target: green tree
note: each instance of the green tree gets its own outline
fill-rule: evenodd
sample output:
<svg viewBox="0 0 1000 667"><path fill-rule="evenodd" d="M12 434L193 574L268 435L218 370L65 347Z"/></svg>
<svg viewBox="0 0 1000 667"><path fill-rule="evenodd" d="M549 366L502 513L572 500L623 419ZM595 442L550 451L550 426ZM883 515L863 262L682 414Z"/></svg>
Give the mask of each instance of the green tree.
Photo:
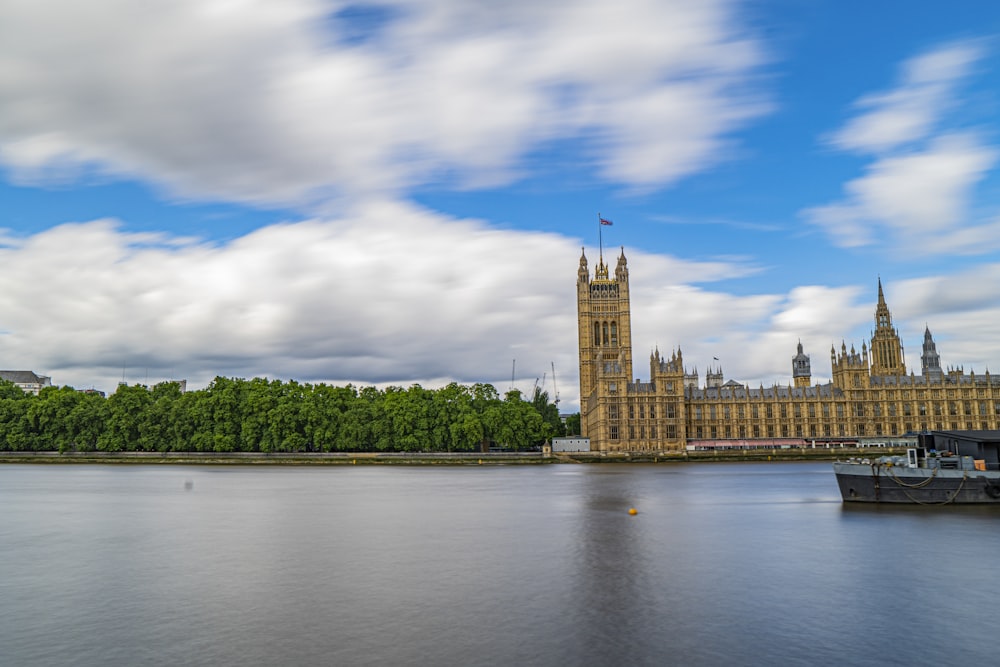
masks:
<svg viewBox="0 0 1000 667"><path fill-rule="evenodd" d="M567 417L566 424L566 434L570 436L576 436L581 435L581 416L579 412Z"/></svg>
<svg viewBox="0 0 1000 667"><path fill-rule="evenodd" d="M152 402L152 396L147 387L138 384L133 386L121 385L107 400L109 409L105 429L98 439L97 446L98 450L111 452L134 451L139 447L140 433L140 425L146 409Z"/></svg>

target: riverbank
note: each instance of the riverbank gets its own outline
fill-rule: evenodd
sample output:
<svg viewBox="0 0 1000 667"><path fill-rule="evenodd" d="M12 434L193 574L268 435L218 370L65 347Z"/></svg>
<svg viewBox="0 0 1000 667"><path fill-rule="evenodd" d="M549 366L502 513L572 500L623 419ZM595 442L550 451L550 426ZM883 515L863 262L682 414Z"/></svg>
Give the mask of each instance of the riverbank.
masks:
<svg viewBox="0 0 1000 667"><path fill-rule="evenodd" d="M831 461L853 457L873 457L904 452L894 448L845 448L831 449L809 448L772 449L612 454L583 452L555 453L549 456L534 452L447 453L287 453L147 452L0 452L0 464L148 464L197 465L269 465L292 466L367 465L532 465L598 463L602 464L767 461Z"/></svg>

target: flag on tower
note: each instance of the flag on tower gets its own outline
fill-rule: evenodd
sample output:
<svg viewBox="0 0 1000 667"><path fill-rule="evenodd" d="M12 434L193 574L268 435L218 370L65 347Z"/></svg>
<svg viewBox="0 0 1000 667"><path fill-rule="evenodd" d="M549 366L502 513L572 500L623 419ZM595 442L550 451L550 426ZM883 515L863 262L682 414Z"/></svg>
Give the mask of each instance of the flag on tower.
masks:
<svg viewBox="0 0 1000 667"><path fill-rule="evenodd" d="M605 225L609 226L613 225L613 222L609 220L602 217L600 217L599 220L601 225Z"/></svg>

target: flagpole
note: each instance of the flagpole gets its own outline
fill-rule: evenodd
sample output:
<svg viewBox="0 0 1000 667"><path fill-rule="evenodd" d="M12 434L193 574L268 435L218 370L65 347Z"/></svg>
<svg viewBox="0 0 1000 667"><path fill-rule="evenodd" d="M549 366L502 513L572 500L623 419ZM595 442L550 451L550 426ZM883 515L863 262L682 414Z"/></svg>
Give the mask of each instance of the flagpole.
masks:
<svg viewBox="0 0 1000 667"><path fill-rule="evenodd" d="M601 223L601 216L599 212L598 213L599 240L599 256L602 263L603 259L603 250L602 229L603 225Z"/></svg>

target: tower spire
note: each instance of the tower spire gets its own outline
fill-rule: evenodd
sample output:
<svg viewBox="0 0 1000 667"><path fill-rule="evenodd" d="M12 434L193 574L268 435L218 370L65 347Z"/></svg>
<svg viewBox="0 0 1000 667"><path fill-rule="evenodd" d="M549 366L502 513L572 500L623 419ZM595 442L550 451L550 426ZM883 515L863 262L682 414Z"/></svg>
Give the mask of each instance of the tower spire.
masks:
<svg viewBox="0 0 1000 667"><path fill-rule="evenodd" d="M876 327L872 336L870 349L871 357L871 374L876 376L905 375L906 371L902 345L898 333L892 324L892 318L884 296L883 287L879 276L878 281L878 301L875 313L875 321Z"/></svg>

